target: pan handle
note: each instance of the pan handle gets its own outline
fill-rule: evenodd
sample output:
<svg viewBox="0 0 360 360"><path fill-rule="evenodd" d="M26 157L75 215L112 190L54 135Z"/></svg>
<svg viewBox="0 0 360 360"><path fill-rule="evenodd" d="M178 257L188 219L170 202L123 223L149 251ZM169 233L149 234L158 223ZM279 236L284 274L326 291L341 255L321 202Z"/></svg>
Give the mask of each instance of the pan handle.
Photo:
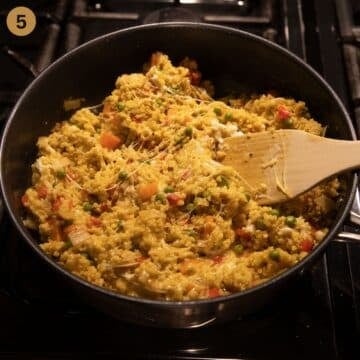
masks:
<svg viewBox="0 0 360 360"><path fill-rule="evenodd" d="M355 195L353 204L352 209L350 212L350 222L353 226L355 230L355 228L360 228L360 197L359 188L357 188ZM334 241L344 243L355 243L360 244L360 232L343 231L338 234Z"/></svg>
<svg viewBox="0 0 360 360"><path fill-rule="evenodd" d="M40 72L32 62L28 59L17 52L8 47L9 46L3 45L5 46L1 46L1 52L2 52L12 59L16 64L27 72L33 77L31 78L36 78L40 73ZM0 192L0 221L3 219L4 209L2 192Z"/></svg>
<svg viewBox="0 0 360 360"><path fill-rule="evenodd" d="M23 69L29 73L30 73L33 78L36 78L40 73L40 72L31 61L17 52L11 49L7 46L6 45L1 47L1 49L3 53L4 53L12 59Z"/></svg>

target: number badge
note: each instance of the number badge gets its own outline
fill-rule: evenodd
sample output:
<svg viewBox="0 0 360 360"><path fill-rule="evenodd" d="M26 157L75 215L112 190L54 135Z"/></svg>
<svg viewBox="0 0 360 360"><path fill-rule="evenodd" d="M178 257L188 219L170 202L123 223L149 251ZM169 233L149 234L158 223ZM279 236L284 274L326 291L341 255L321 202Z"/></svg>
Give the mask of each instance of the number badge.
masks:
<svg viewBox="0 0 360 360"><path fill-rule="evenodd" d="M36 25L36 17L33 11L27 7L19 6L21 7L16 7L11 10L8 14L6 20L7 26L9 31L13 34L17 36L25 36L30 34L34 29Z"/></svg>

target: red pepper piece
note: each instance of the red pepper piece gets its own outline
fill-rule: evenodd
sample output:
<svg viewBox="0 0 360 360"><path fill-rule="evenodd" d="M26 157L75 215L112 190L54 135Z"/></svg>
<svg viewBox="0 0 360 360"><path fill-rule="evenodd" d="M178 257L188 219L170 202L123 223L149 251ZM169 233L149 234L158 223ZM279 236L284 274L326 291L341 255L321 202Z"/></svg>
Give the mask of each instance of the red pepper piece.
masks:
<svg viewBox="0 0 360 360"><path fill-rule="evenodd" d="M211 287L213 288L209 288L208 293L209 298L219 297L220 295L220 289L216 287Z"/></svg>
<svg viewBox="0 0 360 360"><path fill-rule="evenodd" d="M98 218L91 216L88 222L89 227L90 226L94 226L98 227L102 225L102 221Z"/></svg>
<svg viewBox="0 0 360 360"><path fill-rule="evenodd" d="M280 120L287 120L290 116L291 114L289 110L283 105L279 105L277 111L277 118Z"/></svg>
<svg viewBox="0 0 360 360"><path fill-rule="evenodd" d="M46 186L44 185L40 185L36 190L39 198L44 199L46 198L48 194L48 190Z"/></svg>
<svg viewBox="0 0 360 360"><path fill-rule="evenodd" d="M223 262L224 258L223 256L219 255L216 256L212 259L214 263L215 264L219 264Z"/></svg>
<svg viewBox="0 0 360 360"><path fill-rule="evenodd" d="M29 201L29 199L27 195L25 194L21 197L21 201L23 206L27 206Z"/></svg>
<svg viewBox="0 0 360 360"><path fill-rule="evenodd" d="M236 230L235 228L235 233L239 238L244 240L247 241L251 240L252 237L250 233L244 229L242 228L237 228Z"/></svg>
<svg viewBox="0 0 360 360"><path fill-rule="evenodd" d="M300 247L302 251L309 252L313 249L314 245L313 240L309 239L305 239L300 243Z"/></svg>
<svg viewBox="0 0 360 360"><path fill-rule="evenodd" d="M172 193L169 193L167 196L167 200L168 200L170 205L175 206L177 206L179 201L181 200L180 196L176 194Z"/></svg>

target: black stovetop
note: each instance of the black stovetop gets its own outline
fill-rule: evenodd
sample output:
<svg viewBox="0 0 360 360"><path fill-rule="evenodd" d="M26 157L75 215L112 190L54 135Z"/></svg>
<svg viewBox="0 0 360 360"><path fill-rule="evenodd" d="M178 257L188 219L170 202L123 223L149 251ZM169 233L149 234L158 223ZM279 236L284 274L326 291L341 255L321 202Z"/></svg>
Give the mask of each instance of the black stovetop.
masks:
<svg viewBox="0 0 360 360"><path fill-rule="evenodd" d="M173 359L360 359L359 343L360 333L360 245L333 241L323 257L308 271L296 278L280 299L276 299L259 313L221 325L190 330L150 329L124 323L101 313L83 303L63 281L35 256L18 235L5 214L0 225L0 358L79 358L100 357ZM3 26L8 10L20 4L32 8L37 17L38 25L32 35L18 39L0 25L0 119L2 128L17 98L32 79L30 64L40 71L62 54L93 37L122 28L157 21L182 20L200 21L230 26L255 33L286 47L304 59L324 76L345 103L358 130L360 122L360 7L357 0L243 0L150 0L116 1L106 0L92 1L43 0L35 2L25 1L2 1L0 8L0 20ZM347 225L346 230L357 232L351 225Z"/></svg>

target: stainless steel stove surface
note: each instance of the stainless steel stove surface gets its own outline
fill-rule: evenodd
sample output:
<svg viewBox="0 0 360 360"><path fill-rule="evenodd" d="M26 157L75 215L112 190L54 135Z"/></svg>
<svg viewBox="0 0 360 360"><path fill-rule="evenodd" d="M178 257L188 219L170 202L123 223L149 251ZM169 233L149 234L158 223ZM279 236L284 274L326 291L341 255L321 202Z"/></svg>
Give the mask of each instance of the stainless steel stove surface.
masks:
<svg viewBox="0 0 360 360"><path fill-rule="evenodd" d="M359 230L349 222L344 227L343 235L331 244L322 259L310 270L298 277L281 299L276 299L259 313L221 325L189 330L150 329L124 323L102 314L82 303L68 287L44 264L36 257L19 237L5 214L0 222L0 358L85 358L97 356L103 358L206 359L359 359L360 314L360 243L348 239L359 238ZM8 32L5 26L0 26L0 120L2 128L16 100L35 75L62 54L88 40L108 32L144 23L175 20L205 22L230 26L255 33L288 48L305 60L323 75L345 103L359 131L360 124L360 6L357 0L221 0L149 0L117 1L113 0L93 1L42 0L37 2L23 1L2 1L0 8L0 22L4 25L8 11L18 5L28 6L35 12L38 22L35 32L28 36L19 39ZM356 221L360 206L355 203L351 219Z"/></svg>

